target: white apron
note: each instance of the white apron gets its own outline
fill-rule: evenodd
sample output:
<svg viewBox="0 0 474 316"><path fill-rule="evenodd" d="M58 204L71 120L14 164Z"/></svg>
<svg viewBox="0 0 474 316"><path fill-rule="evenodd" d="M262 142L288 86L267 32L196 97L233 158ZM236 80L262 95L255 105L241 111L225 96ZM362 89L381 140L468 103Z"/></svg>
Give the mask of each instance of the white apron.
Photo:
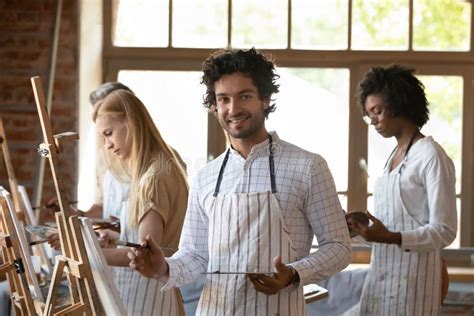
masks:
<svg viewBox="0 0 474 316"><path fill-rule="evenodd" d="M127 315L184 315L184 312L181 296L177 288L162 292L163 283L157 280L141 276L139 273L128 267L114 267L114 275L116 284L118 288L122 300L127 309ZM120 240L138 243L138 229L133 230L129 229L127 224L128 218L128 201L122 203L120 222L121 226Z"/></svg>
<svg viewBox="0 0 474 316"><path fill-rule="evenodd" d="M436 315L440 314L441 294L441 274L442 268L440 250L425 252L404 251L399 246L379 243L372 243L371 266L367 275L361 298L360 315ZM390 231L414 230L424 225L417 218L413 217L407 209L400 194L400 177L405 165L410 144L404 159L399 166L390 172L385 170L384 175L377 180L374 191L375 210L374 216L381 220Z"/></svg>
<svg viewBox="0 0 474 316"><path fill-rule="evenodd" d="M272 150L272 140L270 136L270 153L269 157L272 191L241 194L218 194L223 172L229 156L228 150L220 171L214 195L214 199L207 213L209 221L209 264L208 271L212 272L217 271L273 271L273 258L278 255L282 255L282 262L287 263L297 261L296 250L291 240L283 219L282 213L277 200L274 195L276 191ZM270 296L256 291L246 275L238 274L210 274L207 278L201 297L196 315L307 315L302 286L292 291L282 290L278 293Z"/></svg>

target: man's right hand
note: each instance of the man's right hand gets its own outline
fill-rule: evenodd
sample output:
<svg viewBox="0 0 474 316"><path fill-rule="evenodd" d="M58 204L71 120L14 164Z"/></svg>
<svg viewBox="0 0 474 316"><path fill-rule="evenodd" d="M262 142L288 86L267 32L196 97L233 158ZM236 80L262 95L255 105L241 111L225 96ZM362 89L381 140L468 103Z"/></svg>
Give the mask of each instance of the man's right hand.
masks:
<svg viewBox="0 0 474 316"><path fill-rule="evenodd" d="M130 261L129 266L145 277L159 279L165 282L169 275L169 268L162 251L158 244L152 239L150 235L146 235L146 240L141 243L142 248L136 248L132 249L128 254Z"/></svg>

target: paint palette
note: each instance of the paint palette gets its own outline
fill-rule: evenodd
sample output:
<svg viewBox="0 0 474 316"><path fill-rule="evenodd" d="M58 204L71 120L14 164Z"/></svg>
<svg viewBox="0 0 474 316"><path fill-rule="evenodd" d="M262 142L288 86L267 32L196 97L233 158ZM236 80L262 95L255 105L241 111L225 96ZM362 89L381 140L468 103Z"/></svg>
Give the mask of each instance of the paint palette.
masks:
<svg viewBox="0 0 474 316"><path fill-rule="evenodd" d="M51 234L58 233L58 232L57 228L47 226L39 225L28 225L24 228L31 234L33 234L39 237L44 239L48 238Z"/></svg>

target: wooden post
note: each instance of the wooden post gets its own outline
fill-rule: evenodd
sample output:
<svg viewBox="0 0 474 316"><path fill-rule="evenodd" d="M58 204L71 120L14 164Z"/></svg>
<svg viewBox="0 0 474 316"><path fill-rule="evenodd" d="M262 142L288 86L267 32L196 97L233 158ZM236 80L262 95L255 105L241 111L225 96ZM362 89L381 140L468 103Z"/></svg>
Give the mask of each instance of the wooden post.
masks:
<svg viewBox="0 0 474 316"><path fill-rule="evenodd" d="M57 172L58 154L64 150L64 142L77 139L77 133L65 133L53 136L52 129L45 103L45 99L40 77L32 77L31 80L44 139L44 143L40 145L39 153L43 156L48 158L56 191L60 211L56 214L56 218L63 255L57 257L51 286L47 298L44 315L62 315L66 314L89 315L104 315L103 310L92 275L90 264L88 259L81 232L77 230L78 224L78 216L72 216L64 187ZM66 273L71 296L71 305L64 308L57 308L55 294L63 272Z"/></svg>

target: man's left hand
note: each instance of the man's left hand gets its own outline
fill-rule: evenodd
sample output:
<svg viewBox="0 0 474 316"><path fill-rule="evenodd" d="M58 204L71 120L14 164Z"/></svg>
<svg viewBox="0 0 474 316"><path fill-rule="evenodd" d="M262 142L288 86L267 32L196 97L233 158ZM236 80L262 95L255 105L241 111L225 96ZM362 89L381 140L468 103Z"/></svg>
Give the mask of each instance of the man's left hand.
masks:
<svg viewBox="0 0 474 316"><path fill-rule="evenodd" d="M253 284L255 289L259 292L264 293L268 295L273 295L277 293L282 289L288 286L292 279L293 274L291 269L284 264L283 264L280 256L276 256L273 261L275 269L275 273L270 276L266 275L254 274L248 276L250 280Z"/></svg>

